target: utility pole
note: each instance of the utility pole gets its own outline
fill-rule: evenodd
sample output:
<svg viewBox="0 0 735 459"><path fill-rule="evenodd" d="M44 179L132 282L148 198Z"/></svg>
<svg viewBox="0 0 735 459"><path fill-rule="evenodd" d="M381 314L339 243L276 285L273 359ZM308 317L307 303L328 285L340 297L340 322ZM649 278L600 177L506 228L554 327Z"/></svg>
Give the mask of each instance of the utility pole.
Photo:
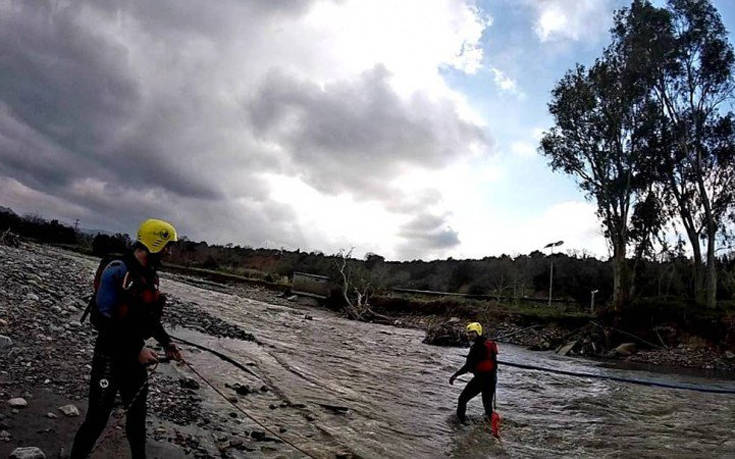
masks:
<svg viewBox="0 0 735 459"><path fill-rule="evenodd" d="M553 248L560 246L565 242L562 241L553 242L548 244L543 247L546 248L550 248L550 276L549 287L548 306L551 307L552 302L553 280Z"/></svg>

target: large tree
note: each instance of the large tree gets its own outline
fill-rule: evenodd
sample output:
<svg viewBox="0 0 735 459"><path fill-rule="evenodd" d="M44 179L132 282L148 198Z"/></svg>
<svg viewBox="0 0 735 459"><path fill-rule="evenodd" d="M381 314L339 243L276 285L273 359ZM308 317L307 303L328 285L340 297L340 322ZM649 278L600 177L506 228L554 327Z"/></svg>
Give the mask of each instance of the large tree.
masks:
<svg viewBox="0 0 735 459"><path fill-rule="evenodd" d="M542 137L540 150L549 158L553 169L563 171L575 177L587 196L597 204L597 211L612 249L614 274L613 303L618 308L629 299L633 278L626 256L633 237L643 240L648 239L639 233L647 227L652 228L659 226L650 220L650 212L634 219L635 211L650 211L652 177L650 173L651 153L658 148L660 125L656 105L648 94L646 84L638 78L639 70L613 48L608 48L589 70L580 65L566 74L553 90L549 109L556 124Z"/></svg>
<svg viewBox="0 0 735 459"><path fill-rule="evenodd" d="M642 71L640 77L650 88L666 121L662 136L667 148L662 148L656 164L660 182L673 205L672 210L679 216L692 248L694 263L694 295L697 301L715 306L717 284L716 245L725 228L727 217L733 206L735 185L735 132L732 114L724 112L725 103L732 102L735 56L719 14L709 0L669 0L667 9L654 7L647 1L634 1L630 7L620 11L616 17L611 48L619 55L626 55Z"/></svg>

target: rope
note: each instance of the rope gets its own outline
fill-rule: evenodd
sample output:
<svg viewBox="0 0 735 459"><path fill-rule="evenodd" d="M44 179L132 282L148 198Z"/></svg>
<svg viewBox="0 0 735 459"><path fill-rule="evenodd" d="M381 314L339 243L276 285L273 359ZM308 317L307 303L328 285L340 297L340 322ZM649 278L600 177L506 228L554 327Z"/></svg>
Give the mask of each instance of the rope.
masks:
<svg viewBox="0 0 735 459"><path fill-rule="evenodd" d="M306 456L313 459L318 459L313 455L289 441L273 431L237 405L230 401L227 396L216 387L205 377L200 373L187 361L182 359L182 362L193 372L218 394L232 406L269 433L280 440Z"/></svg>
<svg viewBox="0 0 735 459"><path fill-rule="evenodd" d="M580 377L614 381L642 385L660 387L674 389L679 389L709 393L730 394L735 394L735 390L729 389L722 389L709 387L672 384L657 382L648 380L644 380L612 376L562 370L548 368L511 362L506 362L498 360L498 364L524 369L576 377Z"/></svg>
<svg viewBox="0 0 735 459"><path fill-rule="evenodd" d="M259 378L259 376L249 369L240 363L228 356L222 353L204 346L198 344L172 335L169 336L176 340L186 344L211 353L215 355L221 359L229 363L257 378Z"/></svg>

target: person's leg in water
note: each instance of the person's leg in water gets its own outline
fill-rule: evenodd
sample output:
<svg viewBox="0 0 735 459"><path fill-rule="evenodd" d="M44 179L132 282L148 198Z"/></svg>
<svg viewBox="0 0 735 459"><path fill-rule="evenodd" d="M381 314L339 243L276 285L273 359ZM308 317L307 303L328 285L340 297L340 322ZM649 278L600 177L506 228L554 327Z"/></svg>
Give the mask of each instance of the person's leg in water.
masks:
<svg viewBox="0 0 735 459"><path fill-rule="evenodd" d="M112 357L100 352L95 352L93 359L87 412L83 423L76 434L70 455L70 459L82 459L87 457L92 450L98 438L105 428L112 410L119 384L113 366Z"/></svg>
<svg viewBox="0 0 735 459"><path fill-rule="evenodd" d="M495 393L496 381L496 377L494 372L489 375L482 377L482 400L486 418L490 420L492 415L493 409L493 398Z"/></svg>
<svg viewBox="0 0 735 459"><path fill-rule="evenodd" d="M483 388L481 382L477 377L473 377L467 384L459 397L457 409L457 418L462 424L466 423L466 408L468 401L481 393Z"/></svg>
<svg viewBox="0 0 735 459"><path fill-rule="evenodd" d="M145 424L147 409L147 394L148 390L147 375L147 371L143 365L134 365L126 370L126 377L120 382L120 390L124 405L127 407L126 428L126 433L131 451L131 455L133 459L142 459L146 457L145 449L146 439L146 428Z"/></svg>

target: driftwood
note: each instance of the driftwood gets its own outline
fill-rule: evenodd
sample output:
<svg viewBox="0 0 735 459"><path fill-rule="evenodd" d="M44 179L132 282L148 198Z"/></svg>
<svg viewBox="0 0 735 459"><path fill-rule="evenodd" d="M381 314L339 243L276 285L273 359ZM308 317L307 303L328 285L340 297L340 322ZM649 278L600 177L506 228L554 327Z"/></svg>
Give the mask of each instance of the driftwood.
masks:
<svg viewBox="0 0 735 459"><path fill-rule="evenodd" d="M665 349L667 347L656 344L650 342L631 333L618 329L614 327L607 327L617 332L635 339L642 343L655 348L661 348ZM594 321L590 321L592 324L603 329L607 328Z"/></svg>
<svg viewBox="0 0 735 459"><path fill-rule="evenodd" d="M514 336L528 330L543 327L543 324L535 324L515 331L508 334L502 335L498 337L493 338L494 341L500 341Z"/></svg>
<svg viewBox="0 0 735 459"><path fill-rule="evenodd" d="M0 244L5 245L11 247L18 248L20 245L20 236L12 232L10 228L9 228L0 235Z"/></svg>
<svg viewBox="0 0 735 459"><path fill-rule="evenodd" d="M348 252L340 251L341 262L336 264L342 278L341 290L344 301L344 310L348 317L354 320L392 325L395 321L388 317L373 311L370 305L369 300L373 290L372 286L369 282L360 289L352 283L350 270L347 265L347 261L352 252L352 248ZM350 296L351 291L354 295L354 301Z"/></svg>
<svg viewBox="0 0 735 459"><path fill-rule="evenodd" d="M464 326L461 321L454 319L449 319L428 326L426 332L426 336L422 343L440 346L463 346L468 344Z"/></svg>

